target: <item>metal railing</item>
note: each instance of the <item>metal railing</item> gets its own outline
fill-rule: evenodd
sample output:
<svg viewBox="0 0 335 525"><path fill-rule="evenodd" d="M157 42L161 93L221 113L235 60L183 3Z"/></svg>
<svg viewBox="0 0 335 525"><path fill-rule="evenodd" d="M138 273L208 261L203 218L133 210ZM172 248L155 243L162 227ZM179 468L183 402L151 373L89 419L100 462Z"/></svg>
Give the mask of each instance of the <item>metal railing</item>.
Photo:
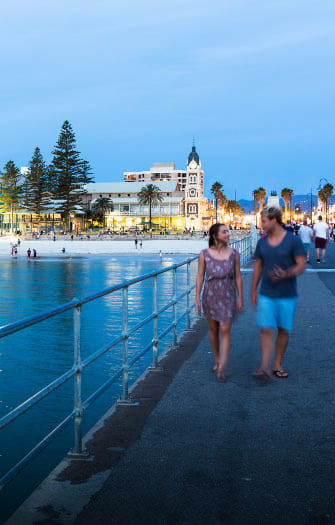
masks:
<svg viewBox="0 0 335 525"><path fill-rule="evenodd" d="M122 377L122 392L118 403L131 405L132 401L129 396L129 369L143 356L152 349L152 363L149 370L160 370L158 360L158 344L169 332L173 331L173 344L177 344L177 327L186 316L186 328L191 328L191 312L195 305L191 300L191 293L195 288L195 284L191 285L191 262L198 260L198 255L182 262L157 271L151 272L116 285L92 295L79 299L75 299L58 307L38 315L4 326L0 328L0 339L73 309L73 335L74 355L73 366L64 373L0 419L0 431L72 378L74 378L74 404L72 412L68 415L40 441L14 466L0 478L0 490L64 429L74 421L74 445L69 454L70 456L79 457L87 455L82 443L82 422L83 414L104 391ZM122 290L122 333L108 344L100 348L83 360L81 358L81 306L118 291ZM81 391L82 371L107 352L122 342L122 366L93 393L83 402ZM131 286L148 279L153 279L153 294L152 313L132 327L128 327L128 291ZM151 321L153 326L152 331L152 341L129 360L128 356L128 340L131 335ZM172 272L172 300L158 309L158 289L157 282L158 276L168 272ZM250 237L245 238L229 244L239 251L242 265L246 264L251 254L251 246ZM171 308L172 310L172 321L162 332L158 334L158 317ZM177 271L186 265L186 290L177 295ZM186 309L178 318L177 305L186 296Z"/></svg>

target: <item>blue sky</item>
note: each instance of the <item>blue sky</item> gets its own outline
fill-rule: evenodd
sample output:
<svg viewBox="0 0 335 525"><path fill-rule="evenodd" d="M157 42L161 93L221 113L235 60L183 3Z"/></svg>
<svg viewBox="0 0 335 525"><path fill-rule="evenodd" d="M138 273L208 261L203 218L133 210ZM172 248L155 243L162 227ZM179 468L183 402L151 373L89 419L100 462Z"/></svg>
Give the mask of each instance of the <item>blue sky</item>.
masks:
<svg viewBox="0 0 335 525"><path fill-rule="evenodd" d="M0 100L1 122L0 165L12 158L19 166L27 164L35 147L39 146L48 162L63 121L69 119L77 135L78 148L93 167L96 181L120 181L124 171L148 169L156 162L175 162L180 169L185 167L193 136L204 168L206 194L215 180L221 181L228 198L233 198L235 188L238 198L250 198L253 188L263 185L268 191L288 186L300 193L316 189L322 176L335 185L334 165L335 119L335 2L331 0L312 1L308 0L232 0L208 1L188 0L94 1L13 0L1 6L0 29Z"/></svg>

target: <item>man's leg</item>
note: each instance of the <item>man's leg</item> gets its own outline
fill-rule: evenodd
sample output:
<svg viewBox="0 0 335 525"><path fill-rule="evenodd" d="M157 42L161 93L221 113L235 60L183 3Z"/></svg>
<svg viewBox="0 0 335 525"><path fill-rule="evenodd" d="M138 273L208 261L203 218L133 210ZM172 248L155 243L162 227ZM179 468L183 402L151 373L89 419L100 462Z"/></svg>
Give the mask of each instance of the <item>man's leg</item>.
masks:
<svg viewBox="0 0 335 525"><path fill-rule="evenodd" d="M274 334L274 330L271 328L261 328L260 334L261 354L261 363L258 370L256 371L255 375L258 376L265 374L270 375L270 365L273 348Z"/></svg>
<svg viewBox="0 0 335 525"><path fill-rule="evenodd" d="M288 374L282 370L282 366L281 363L287 347L289 339L289 332L282 328L278 328L278 333L276 341L275 352L275 357L273 369L275 371L280 371L284 373L280 376L287 377Z"/></svg>
<svg viewBox="0 0 335 525"><path fill-rule="evenodd" d="M320 260L320 249L318 248L316 248L316 254L318 263Z"/></svg>
<svg viewBox="0 0 335 525"><path fill-rule="evenodd" d="M322 262L325 262L325 258L326 250L325 248L323 249L322 250Z"/></svg>

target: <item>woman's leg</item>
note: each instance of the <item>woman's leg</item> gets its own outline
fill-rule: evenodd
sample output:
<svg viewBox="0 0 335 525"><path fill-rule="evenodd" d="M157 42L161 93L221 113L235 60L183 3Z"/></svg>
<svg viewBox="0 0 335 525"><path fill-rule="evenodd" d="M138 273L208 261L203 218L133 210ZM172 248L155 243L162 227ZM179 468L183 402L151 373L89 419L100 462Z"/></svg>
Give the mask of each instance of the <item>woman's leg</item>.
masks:
<svg viewBox="0 0 335 525"><path fill-rule="evenodd" d="M218 365L219 359L219 341L218 337L219 329L219 324L218 322L214 320L208 319L209 333L209 338L211 347L214 355L215 363L215 367L219 366Z"/></svg>
<svg viewBox="0 0 335 525"><path fill-rule="evenodd" d="M224 324L220 323L220 344L219 359L218 374L223 377L226 366L227 366L230 349L231 343L231 324Z"/></svg>

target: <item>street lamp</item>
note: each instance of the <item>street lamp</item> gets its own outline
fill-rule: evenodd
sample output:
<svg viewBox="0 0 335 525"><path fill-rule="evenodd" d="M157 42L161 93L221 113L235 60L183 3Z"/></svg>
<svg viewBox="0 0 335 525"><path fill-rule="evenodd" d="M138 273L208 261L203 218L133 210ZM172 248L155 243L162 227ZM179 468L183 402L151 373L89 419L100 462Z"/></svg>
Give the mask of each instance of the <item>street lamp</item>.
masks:
<svg viewBox="0 0 335 525"><path fill-rule="evenodd" d="M215 204L216 208L216 224L218 221L218 203L219 193L218 190L215 194L216 202Z"/></svg>

